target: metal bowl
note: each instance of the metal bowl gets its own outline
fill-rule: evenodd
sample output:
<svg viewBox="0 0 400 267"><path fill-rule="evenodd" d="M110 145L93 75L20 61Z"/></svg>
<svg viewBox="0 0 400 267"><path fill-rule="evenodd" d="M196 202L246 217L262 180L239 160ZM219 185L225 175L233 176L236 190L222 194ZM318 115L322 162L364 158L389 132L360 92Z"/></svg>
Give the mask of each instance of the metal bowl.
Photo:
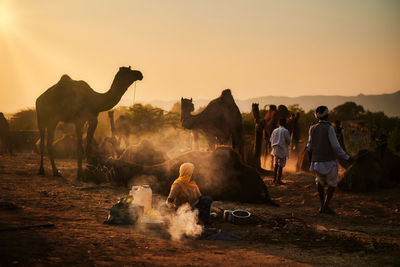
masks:
<svg viewBox="0 0 400 267"><path fill-rule="evenodd" d="M250 222L250 219L251 213L245 210L236 210L232 211L231 215L233 223L238 224L246 224Z"/></svg>

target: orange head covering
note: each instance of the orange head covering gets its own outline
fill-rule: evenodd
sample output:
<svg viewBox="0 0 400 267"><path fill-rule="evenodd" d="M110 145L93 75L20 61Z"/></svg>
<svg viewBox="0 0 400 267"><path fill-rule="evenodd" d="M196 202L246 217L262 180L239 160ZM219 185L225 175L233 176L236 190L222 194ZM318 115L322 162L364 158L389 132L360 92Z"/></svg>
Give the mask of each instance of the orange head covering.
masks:
<svg viewBox="0 0 400 267"><path fill-rule="evenodd" d="M194 165L191 163L184 163L180 166L180 170L179 173L180 173L179 177L175 180L173 184L177 183L181 183L183 185L187 187L195 188L199 188L198 187L195 181L191 179L194 169Z"/></svg>
<svg viewBox="0 0 400 267"><path fill-rule="evenodd" d="M181 205L182 203L189 202L193 206L201 195L201 193L195 181L191 179L194 169L194 165L191 163L185 163L180 166L180 172L179 170L180 175L174 182L171 187L170 195L168 197L167 202L172 202L176 205Z"/></svg>

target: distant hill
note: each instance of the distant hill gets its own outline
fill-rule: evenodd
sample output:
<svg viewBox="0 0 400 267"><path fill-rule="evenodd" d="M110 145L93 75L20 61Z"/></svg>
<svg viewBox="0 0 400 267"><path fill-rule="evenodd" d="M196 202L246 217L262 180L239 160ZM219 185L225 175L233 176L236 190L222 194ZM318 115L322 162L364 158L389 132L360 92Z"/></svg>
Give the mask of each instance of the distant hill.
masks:
<svg viewBox="0 0 400 267"><path fill-rule="evenodd" d="M260 108L264 107L265 105L272 104L280 105L278 104L290 105L297 104L306 111L314 109L319 105L325 105L331 109L346 102L351 101L363 106L365 110L368 110L374 112L382 111L387 115L400 117L400 90L392 94L366 95L361 94L356 96L306 96L292 97L272 96L268 96L246 99L247 100L234 99L242 112L250 112L252 103L259 103ZM163 101L157 100L144 103L159 107L165 110L169 110L172 108L173 104L179 101L179 99L175 101ZM202 99L193 99L196 108L206 106L210 100Z"/></svg>

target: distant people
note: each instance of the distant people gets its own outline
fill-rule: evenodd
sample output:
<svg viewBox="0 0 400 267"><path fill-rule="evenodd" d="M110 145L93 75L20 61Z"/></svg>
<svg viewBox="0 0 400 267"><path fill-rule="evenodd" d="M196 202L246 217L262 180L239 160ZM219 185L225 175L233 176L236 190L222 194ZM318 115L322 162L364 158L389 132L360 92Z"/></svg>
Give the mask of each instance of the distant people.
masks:
<svg viewBox="0 0 400 267"><path fill-rule="evenodd" d="M12 145L11 138L8 121L7 120L2 112L0 112L0 150L1 152L6 151L7 151L11 154L13 154L12 149Z"/></svg>
<svg viewBox="0 0 400 267"><path fill-rule="evenodd" d="M282 117L279 121L279 127L273 130L270 140L272 149L271 154L274 158L274 178L273 182L279 184L285 184L281 181L282 175L282 171L286 164L286 159L289 155L290 134L286 127L286 119Z"/></svg>
<svg viewBox="0 0 400 267"><path fill-rule="evenodd" d="M196 183L192 178L193 173L195 166L191 163L185 163L180 166L179 176L173 183L170 190L169 196L167 197L166 204L171 207L178 208L185 203L189 203L191 207L197 209L199 212L199 218L204 224L208 224L210 216L210 211L212 200L211 198L206 196L202 196L200 191Z"/></svg>
<svg viewBox="0 0 400 267"><path fill-rule="evenodd" d="M328 121L328 108L325 106L319 106L315 112L315 116L318 120L318 123L310 127L309 132L309 137L307 147L311 162L310 171L316 172L316 180L321 206L320 213L336 214L330 207L330 202L333 196L333 194L338 182L338 168L336 160L336 156L342 158L351 162L351 158L341 147L336 136L334 129ZM324 187L328 187L326 197Z"/></svg>
<svg viewBox="0 0 400 267"><path fill-rule="evenodd" d="M340 120L335 120L334 125L334 127L337 139L342 148L342 149L346 151L344 140L343 128Z"/></svg>

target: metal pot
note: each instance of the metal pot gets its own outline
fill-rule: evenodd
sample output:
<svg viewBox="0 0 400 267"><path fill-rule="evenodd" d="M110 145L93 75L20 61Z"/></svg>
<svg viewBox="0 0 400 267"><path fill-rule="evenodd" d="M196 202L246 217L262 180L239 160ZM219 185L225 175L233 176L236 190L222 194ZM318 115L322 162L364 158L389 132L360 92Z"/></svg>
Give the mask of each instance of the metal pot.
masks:
<svg viewBox="0 0 400 267"><path fill-rule="evenodd" d="M231 222L232 220L232 210L224 210L223 216L223 220L227 222Z"/></svg>
<svg viewBox="0 0 400 267"><path fill-rule="evenodd" d="M232 221L231 219L231 221L235 224L247 224L251 221L250 220L251 213L245 210L235 210L231 212Z"/></svg>

